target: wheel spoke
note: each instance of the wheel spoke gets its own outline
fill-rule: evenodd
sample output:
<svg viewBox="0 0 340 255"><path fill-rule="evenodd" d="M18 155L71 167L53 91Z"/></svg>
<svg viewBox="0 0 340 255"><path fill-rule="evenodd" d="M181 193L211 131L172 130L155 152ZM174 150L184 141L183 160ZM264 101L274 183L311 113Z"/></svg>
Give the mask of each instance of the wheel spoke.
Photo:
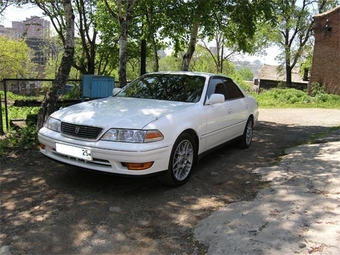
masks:
<svg viewBox="0 0 340 255"><path fill-rule="evenodd" d="M187 177L191 170L194 156L193 155L193 147L191 143L187 140L183 140L178 146L175 152L173 162L173 172L176 179L180 181L185 179Z"/></svg>

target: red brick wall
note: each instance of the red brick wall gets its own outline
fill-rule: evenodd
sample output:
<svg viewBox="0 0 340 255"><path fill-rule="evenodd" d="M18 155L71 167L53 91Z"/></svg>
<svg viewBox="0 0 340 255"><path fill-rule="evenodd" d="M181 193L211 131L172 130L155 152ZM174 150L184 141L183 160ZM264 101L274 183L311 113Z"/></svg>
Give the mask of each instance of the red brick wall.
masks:
<svg viewBox="0 0 340 255"><path fill-rule="evenodd" d="M315 38L314 52L309 87L314 81L324 86L327 92L340 95L340 6L339 6L325 13L320 14L314 17L314 25L313 29Z"/></svg>

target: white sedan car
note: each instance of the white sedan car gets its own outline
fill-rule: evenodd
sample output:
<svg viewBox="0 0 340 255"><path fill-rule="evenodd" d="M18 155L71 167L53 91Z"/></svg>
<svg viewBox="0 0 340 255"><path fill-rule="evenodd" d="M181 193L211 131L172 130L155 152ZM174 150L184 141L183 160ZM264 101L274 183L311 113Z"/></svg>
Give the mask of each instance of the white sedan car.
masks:
<svg viewBox="0 0 340 255"><path fill-rule="evenodd" d="M256 100L248 95L228 77L215 74L192 72L158 72L146 74L138 78L122 89L114 88L114 96L81 103L61 109L53 113L46 121L44 127L40 129L38 135L41 153L55 160L65 163L88 169L124 175L137 176L159 173L160 180L167 185L178 186L187 182L200 156L216 147L237 139L242 148L248 148L252 141L253 129L258 119L258 108Z"/></svg>

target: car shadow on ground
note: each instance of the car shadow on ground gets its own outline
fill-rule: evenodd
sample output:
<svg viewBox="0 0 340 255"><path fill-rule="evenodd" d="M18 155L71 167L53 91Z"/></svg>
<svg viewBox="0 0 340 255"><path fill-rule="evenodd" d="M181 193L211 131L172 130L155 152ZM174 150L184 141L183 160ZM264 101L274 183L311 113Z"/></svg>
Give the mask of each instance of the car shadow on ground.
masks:
<svg viewBox="0 0 340 255"><path fill-rule="evenodd" d="M260 177L252 172L255 168L276 164L283 153L283 149L309 141L310 137L327 132L330 128L280 125L269 122L261 122L255 131L253 144L246 150L241 150L231 144L217 150L201 159L188 183L178 188L170 188L161 185L155 177L145 178L127 178L87 171L55 162L41 155L37 150L23 151L2 159L1 168L1 229L0 240L1 246L8 246L12 254L111 254L125 254L129 253L150 254L163 254L185 252L189 254L204 254L205 248L192 240L192 229L198 222L226 204L243 200L253 200L261 184Z"/></svg>

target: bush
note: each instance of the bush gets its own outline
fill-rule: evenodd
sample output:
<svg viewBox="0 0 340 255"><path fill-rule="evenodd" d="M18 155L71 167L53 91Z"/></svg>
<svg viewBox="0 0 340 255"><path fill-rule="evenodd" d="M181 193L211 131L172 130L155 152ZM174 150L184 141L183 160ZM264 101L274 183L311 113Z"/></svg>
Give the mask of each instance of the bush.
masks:
<svg viewBox="0 0 340 255"><path fill-rule="evenodd" d="M35 126L35 125L31 126L26 126L20 129L14 130L9 131L4 138L5 139L0 139L0 155L4 154L9 150L19 150L36 148L38 144L37 134L37 130Z"/></svg>
<svg viewBox="0 0 340 255"><path fill-rule="evenodd" d="M311 85L311 94L309 94L313 97L317 97L315 96L322 94L326 94L324 87L321 84L314 82Z"/></svg>
<svg viewBox="0 0 340 255"><path fill-rule="evenodd" d="M260 107L302 107L306 108L311 107L334 108L340 108L340 96L328 94L324 92L323 88L316 86L314 92L314 96L310 96L306 93L300 90L289 88L284 89L276 88L262 92L261 94L255 96L258 102Z"/></svg>

